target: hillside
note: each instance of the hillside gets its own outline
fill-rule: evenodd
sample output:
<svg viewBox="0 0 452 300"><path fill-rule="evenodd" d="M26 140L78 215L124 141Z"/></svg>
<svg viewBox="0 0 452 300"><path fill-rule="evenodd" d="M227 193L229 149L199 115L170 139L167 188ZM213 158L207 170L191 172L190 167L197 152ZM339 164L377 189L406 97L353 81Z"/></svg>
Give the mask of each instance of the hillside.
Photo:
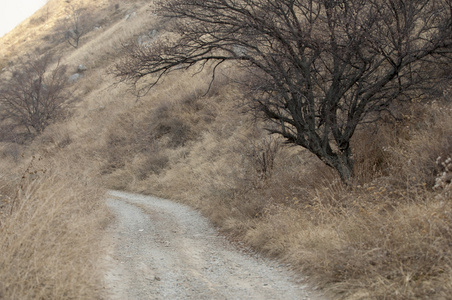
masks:
<svg viewBox="0 0 452 300"><path fill-rule="evenodd" d="M52 1L0 40L0 77L7 79L11 71L26 54L41 55L51 50L68 67L67 78L78 72L81 76L66 88L77 100L68 107L67 113L45 129L42 134L32 137L25 135L23 128L12 128L7 120L0 124L0 291L0 298L42 299L99 299L102 292L102 271L98 263L103 254L100 243L95 242L110 220L104 197L107 188L148 194L171 199L190 205L206 216L228 237L270 257L277 259L308 276L334 299L447 299L452 291L452 227L451 168L452 146L451 104L447 80L439 85L436 98L426 100L420 95L398 110L402 116L397 122L382 122L361 127L353 137L356 183L352 186L344 186L335 172L303 148L285 144L282 139L265 131L265 122L249 112L244 104L249 94L239 83L247 78L233 63L221 66L210 90L210 70L179 70L168 75L145 96L137 98L131 86L120 82L111 72L125 54L123 45L133 42L150 45L161 39L172 38L166 33L171 23L155 16L152 1ZM64 22L71 13L71 6L89 13L90 26L75 49L66 40Z"/></svg>

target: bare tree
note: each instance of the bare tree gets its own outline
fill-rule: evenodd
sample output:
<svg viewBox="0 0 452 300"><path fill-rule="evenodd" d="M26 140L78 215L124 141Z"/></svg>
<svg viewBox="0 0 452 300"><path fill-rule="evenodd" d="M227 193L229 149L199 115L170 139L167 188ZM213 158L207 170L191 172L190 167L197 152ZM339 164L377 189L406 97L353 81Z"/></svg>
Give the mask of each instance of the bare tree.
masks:
<svg viewBox="0 0 452 300"><path fill-rule="evenodd" d="M175 24L172 28L175 37L149 47L141 47L137 44L125 46L126 56L115 68L115 73L121 80L130 82L145 91L157 83L163 75L177 69L212 63L213 77L218 66L226 61L235 60L238 66L249 71L250 77L246 84L252 89L252 107L261 112L272 125L267 129L272 133L281 135L289 142L306 148L339 173L342 180L347 183L353 176L353 159L350 141L358 125L376 120L384 111L388 112L392 102L430 82L434 78L426 78L422 68L427 63L431 65L439 61L439 56L449 52L452 44L451 23L452 3L448 0L166 0L158 1L157 12L160 16L172 19ZM155 75L154 79L149 82L149 75Z"/></svg>
<svg viewBox="0 0 452 300"><path fill-rule="evenodd" d="M81 37L88 33L92 25L91 15L87 12L86 8L81 8L74 6L68 2L68 18L65 25L66 30L65 33L65 38L72 47L78 48L80 41Z"/></svg>
<svg viewBox="0 0 452 300"><path fill-rule="evenodd" d="M31 59L15 66L8 79L0 80L0 119L3 120L7 119L18 125L23 126L27 129L30 134L39 134L53 121L59 116L63 109L63 104L71 97L64 91L67 84L66 67L58 62L55 68L51 72L49 68L52 61L52 56L48 54L40 58Z"/></svg>

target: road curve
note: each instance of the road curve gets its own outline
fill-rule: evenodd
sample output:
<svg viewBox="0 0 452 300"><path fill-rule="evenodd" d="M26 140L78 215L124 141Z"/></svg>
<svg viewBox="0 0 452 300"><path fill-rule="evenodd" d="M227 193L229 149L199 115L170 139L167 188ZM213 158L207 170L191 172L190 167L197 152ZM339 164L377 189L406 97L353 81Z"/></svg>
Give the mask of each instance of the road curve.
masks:
<svg viewBox="0 0 452 300"><path fill-rule="evenodd" d="M301 278L297 278L282 266L258 256L241 252L229 243L225 238L218 234L205 218L189 207L164 199L115 191L110 191L107 201L107 205L115 216L115 220L107 230L108 255L106 260L105 291L105 299L117 300L130 299L222 299L311 299L319 300L323 298L312 293L301 283Z"/></svg>

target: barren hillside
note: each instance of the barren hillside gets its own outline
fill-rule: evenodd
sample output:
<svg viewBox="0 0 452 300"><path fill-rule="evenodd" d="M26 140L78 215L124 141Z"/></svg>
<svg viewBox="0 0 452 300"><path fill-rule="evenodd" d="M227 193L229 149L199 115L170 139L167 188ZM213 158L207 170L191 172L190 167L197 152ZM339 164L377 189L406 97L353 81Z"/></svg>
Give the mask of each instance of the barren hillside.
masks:
<svg viewBox="0 0 452 300"><path fill-rule="evenodd" d="M67 105L65 113L38 135L28 135L23 127L13 127L8 119L0 124L0 298L21 299L97 299L102 294L100 260L104 254L97 240L111 220L105 201L105 189L112 189L148 194L175 200L193 207L212 221L225 236L268 257L274 258L290 266L293 271L302 273L334 299L447 299L452 291L452 243L452 203L450 182L452 149L451 101L448 80L438 84L434 99L418 94L396 112L402 118L359 127L352 140L354 154L356 181L352 186L343 185L335 172L303 148L288 145L278 136L268 134L264 121L251 112L245 104L251 94L240 84L249 78L232 63L220 66L211 87L211 67L178 70L165 77L143 97L137 97L132 86L119 81L113 74L114 67L126 54L127 44L136 43L152 49L156 42L174 38L168 32L173 22L156 16L153 1L63 1L51 0L42 9L0 40L0 78L8 80L11 71L29 55L42 55L50 51L63 64L67 64L67 78L77 74L66 89L77 100ZM71 26L66 23L76 11L88 17L89 23L76 48L69 44Z"/></svg>

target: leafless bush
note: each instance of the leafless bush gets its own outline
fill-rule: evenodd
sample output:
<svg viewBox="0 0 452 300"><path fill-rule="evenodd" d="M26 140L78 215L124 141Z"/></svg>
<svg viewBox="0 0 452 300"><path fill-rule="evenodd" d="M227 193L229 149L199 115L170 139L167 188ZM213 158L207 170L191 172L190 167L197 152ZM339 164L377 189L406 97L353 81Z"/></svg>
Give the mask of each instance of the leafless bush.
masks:
<svg viewBox="0 0 452 300"><path fill-rule="evenodd" d="M10 74L10 78L0 81L0 116L2 120L9 120L17 125L25 127L29 134L40 134L51 123L61 116L64 109L64 104L71 100L72 96L66 92L66 87L68 82L66 76L66 66L57 62L56 66L53 70L49 70L52 63L52 55L47 54L39 58L33 58L29 57L28 61L22 61L14 67Z"/></svg>
<svg viewBox="0 0 452 300"><path fill-rule="evenodd" d="M64 37L62 39L68 42L73 48L78 48L80 43L80 39L92 29L94 22L94 18L86 8L75 6L69 3L66 9L66 18L61 20L56 24L55 29L56 35Z"/></svg>
<svg viewBox="0 0 452 300"><path fill-rule="evenodd" d="M152 174L158 174L167 167L168 163L169 163L169 159L167 155L164 151L156 151L154 152L148 153L140 155L139 159L135 159L133 163L134 163L134 172L138 180L144 180L148 176Z"/></svg>
<svg viewBox="0 0 452 300"><path fill-rule="evenodd" d="M255 168L261 178L266 178L270 176L274 166L274 162L277 155L279 151L281 146L280 141L271 136L262 139L256 142L251 142L247 150L246 154L251 161L252 161Z"/></svg>
<svg viewBox="0 0 452 300"><path fill-rule="evenodd" d="M39 17L35 17L30 19L29 24L32 26L36 26L41 24L45 22L46 21L46 17L45 16L41 16Z"/></svg>

